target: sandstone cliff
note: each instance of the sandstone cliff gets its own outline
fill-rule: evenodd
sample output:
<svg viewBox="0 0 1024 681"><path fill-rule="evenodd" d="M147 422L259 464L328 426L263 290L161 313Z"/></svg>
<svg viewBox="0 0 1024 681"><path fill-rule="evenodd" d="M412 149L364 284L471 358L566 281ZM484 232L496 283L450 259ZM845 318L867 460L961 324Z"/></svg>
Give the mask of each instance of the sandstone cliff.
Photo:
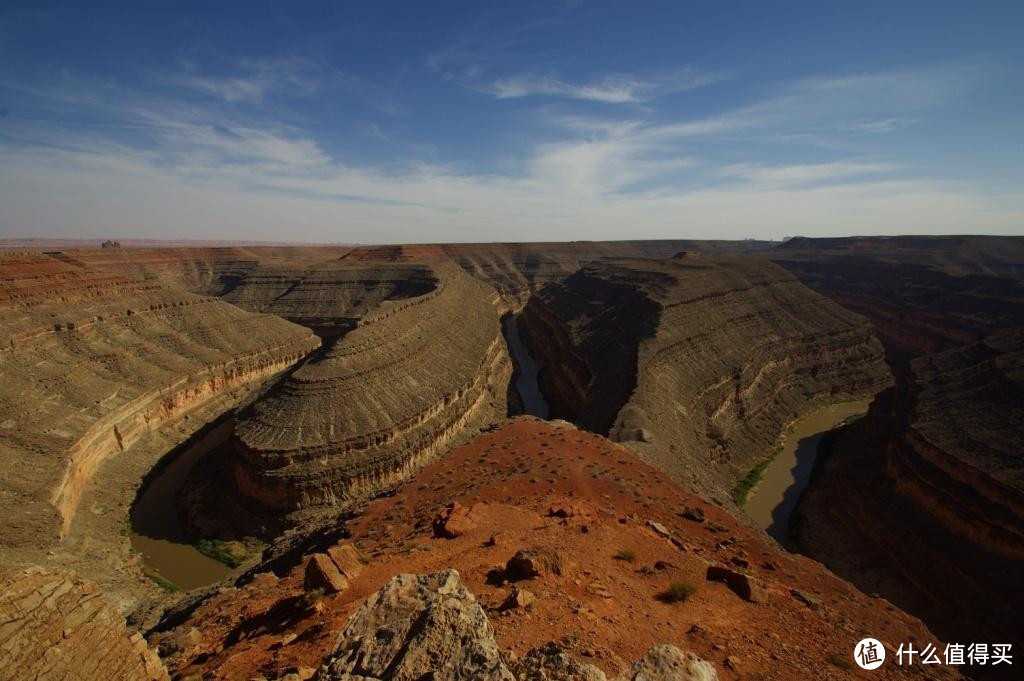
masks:
<svg viewBox="0 0 1024 681"><path fill-rule="evenodd" d="M871 319L896 376L896 388L880 395L864 420L845 432L796 509L799 547L866 590L881 593L921 617L941 635L972 640L1002 636L1019 644L1024 638L1018 616L1023 547L1021 477L1024 466L1019 444L1024 437L1020 342L1024 319L1024 239L996 237L902 237L898 238L804 239L778 249L769 256L811 287Z"/></svg>
<svg viewBox="0 0 1024 681"><path fill-rule="evenodd" d="M549 282L560 280L576 271L587 262L610 257L669 257L680 252L731 253L760 251L768 248L770 242L742 241L643 240L639 241L587 241L565 242L430 244L360 247L343 256L345 261L398 262L450 259L470 274L496 287L508 307L517 309L524 304L531 293Z"/></svg>
<svg viewBox="0 0 1024 681"><path fill-rule="evenodd" d="M66 535L84 490L104 462L127 451L146 434L180 418L224 392L280 372L318 346L318 340L307 330L272 316L250 314L218 300L172 289L156 281L132 279L41 254L18 254L0 257L0 330L0 367L5 381L0 396L0 509L8 519L0 529L0 541L4 546L47 545Z"/></svg>
<svg viewBox="0 0 1024 681"><path fill-rule="evenodd" d="M449 265L434 264L435 287L424 295L384 302L314 362L304 365L238 421L231 469L239 492L268 509L287 511L317 506L345 504L391 487L448 448L462 433L504 417L511 366L500 328L495 291Z"/></svg>
<svg viewBox="0 0 1024 681"><path fill-rule="evenodd" d="M783 426L815 401L875 393L889 382L880 347L867 322L808 289L781 268L757 260L713 257L684 257L679 259L606 261L591 264L559 283L550 284L528 303L520 324L542 366L542 385L556 415L631 445L674 474L694 475L720 492L729 488L772 449Z"/></svg>
<svg viewBox="0 0 1024 681"><path fill-rule="evenodd" d="M274 314L309 327L326 337L342 333L352 327L364 316L386 301L393 301L425 295L436 288L437 280L427 265L379 264L353 265L334 262L316 267L296 267L262 266L254 269L239 279L234 287L223 295L224 299L246 310Z"/></svg>
<svg viewBox="0 0 1024 681"><path fill-rule="evenodd" d="M818 476L801 500L795 517L799 548L866 590L878 592L926 620L937 633L952 640L989 640L1024 645L1024 631L1018 614L1024 605L1024 594L1019 587L1024 578L1024 462L1019 449L1024 430L1024 333L1019 330L998 332L981 342L916 359L899 385L878 398L865 419L842 434Z"/></svg>
<svg viewBox="0 0 1024 681"><path fill-rule="evenodd" d="M124 619L105 600L97 586L72 574L35 567L0 574L0 680L9 681L32 679L38 681L73 681L91 679L115 681L167 681L168 675L156 653L150 649L141 635L127 631Z"/></svg>

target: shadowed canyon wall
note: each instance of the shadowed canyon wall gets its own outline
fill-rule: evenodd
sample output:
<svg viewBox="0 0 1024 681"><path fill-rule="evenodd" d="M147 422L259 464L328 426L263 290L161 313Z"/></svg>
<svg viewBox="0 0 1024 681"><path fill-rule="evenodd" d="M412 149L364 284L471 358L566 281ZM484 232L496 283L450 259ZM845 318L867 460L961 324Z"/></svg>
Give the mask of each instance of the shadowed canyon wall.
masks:
<svg viewBox="0 0 1024 681"><path fill-rule="evenodd" d="M894 244L889 240L808 240L771 255L808 284L872 320L897 377L896 387L880 395L864 420L844 432L796 508L797 546L868 591L876 591L925 619L939 634L954 640L1006 639L1019 644L1024 641L1019 583L1024 576L1024 458L1019 444L1024 440L1024 364L1024 288L1021 284L1024 239L968 238L939 239L905 238Z"/></svg>
<svg viewBox="0 0 1024 681"><path fill-rule="evenodd" d="M677 475L695 476L722 494L772 449L782 428L814 401L875 393L889 382L880 347L866 321L806 288L782 269L760 260L690 255L671 260L624 260L593 263L563 281L545 286L526 307L521 324L542 366L542 383L555 415L573 420L590 430L608 433Z"/></svg>

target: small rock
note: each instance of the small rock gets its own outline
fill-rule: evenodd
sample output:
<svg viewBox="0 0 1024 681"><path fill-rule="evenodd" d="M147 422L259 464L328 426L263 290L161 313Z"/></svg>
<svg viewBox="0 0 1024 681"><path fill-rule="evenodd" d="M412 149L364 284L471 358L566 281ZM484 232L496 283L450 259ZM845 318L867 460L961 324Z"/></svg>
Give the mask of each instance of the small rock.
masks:
<svg viewBox="0 0 1024 681"><path fill-rule="evenodd" d="M202 641L202 636L200 631L196 627L192 627L186 630L178 630L173 634L160 642L160 652L164 655L171 655L181 653L185 653L197 647Z"/></svg>
<svg viewBox="0 0 1024 681"><path fill-rule="evenodd" d="M338 568L328 555L323 553L316 553L311 555L305 569L304 588L307 593L322 589L325 594L332 594L342 591L348 587L349 580L340 572Z"/></svg>
<svg viewBox="0 0 1024 681"><path fill-rule="evenodd" d="M506 610L519 609L529 607L537 601L536 596L530 591L525 589L513 588L513 590L501 605L500 610Z"/></svg>
<svg viewBox="0 0 1024 681"><path fill-rule="evenodd" d="M703 508L697 507L685 507L680 515L685 518L695 522L701 523L705 522L705 514Z"/></svg>
<svg viewBox="0 0 1024 681"><path fill-rule="evenodd" d="M566 570L564 562L560 555L550 549L534 548L520 550L507 562L505 572L510 580L520 580L564 574Z"/></svg>
<svg viewBox="0 0 1024 681"><path fill-rule="evenodd" d="M821 606L821 602L817 599L804 592L794 588L789 591L792 597L814 611L820 610Z"/></svg>
<svg viewBox="0 0 1024 681"><path fill-rule="evenodd" d="M767 601L767 590L752 578L745 574L724 566L708 566L706 580L711 581L723 582L735 593L748 602L762 603Z"/></svg>
<svg viewBox="0 0 1024 681"><path fill-rule="evenodd" d="M327 553L340 572L350 581L356 578L363 571L363 563L360 555L357 549L351 544L339 544L328 549Z"/></svg>
<svg viewBox="0 0 1024 681"><path fill-rule="evenodd" d="M648 520L646 524L649 527L662 537L670 537L671 533L664 525L656 521Z"/></svg>

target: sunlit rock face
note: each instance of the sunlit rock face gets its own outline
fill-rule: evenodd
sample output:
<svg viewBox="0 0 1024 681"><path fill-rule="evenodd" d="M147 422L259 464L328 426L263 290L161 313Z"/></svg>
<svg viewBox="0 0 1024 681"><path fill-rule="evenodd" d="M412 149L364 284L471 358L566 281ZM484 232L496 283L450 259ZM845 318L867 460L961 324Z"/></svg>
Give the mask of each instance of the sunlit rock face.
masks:
<svg viewBox="0 0 1024 681"><path fill-rule="evenodd" d="M593 263L561 282L544 287L525 309L521 326L542 365L541 379L555 416L569 419L589 429L629 443L674 473L694 472L726 490L774 445L781 429L814 401L872 394L890 382L881 349L867 321L808 289L783 269L761 260L689 255L669 260L616 260Z"/></svg>
<svg viewBox="0 0 1024 681"><path fill-rule="evenodd" d="M511 364L500 328L496 291L451 265L433 264L436 286L422 295L382 303L321 357L295 371L275 392L256 404L237 424L232 467L236 487L245 496L269 509L286 511L348 503L393 485L451 446L462 433L504 417Z"/></svg>
<svg viewBox="0 0 1024 681"><path fill-rule="evenodd" d="M0 367L4 376L0 393L0 465L3 473L0 485L0 508L9 519L0 529L0 542L8 546L49 544L66 535L84 490L105 462L120 455L149 432L181 418L227 392L275 374L302 358L320 344L309 330L273 316L249 313L215 298L201 296L151 280L139 279L84 265L78 259L59 254L12 254L0 258L0 276L5 281L0 294Z"/></svg>

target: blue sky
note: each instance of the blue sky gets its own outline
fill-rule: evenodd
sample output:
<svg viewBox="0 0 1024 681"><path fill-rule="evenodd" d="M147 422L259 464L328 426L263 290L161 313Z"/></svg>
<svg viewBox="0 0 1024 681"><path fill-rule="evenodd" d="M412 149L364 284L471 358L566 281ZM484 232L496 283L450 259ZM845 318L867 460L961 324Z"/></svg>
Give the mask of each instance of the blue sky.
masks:
<svg viewBox="0 0 1024 681"><path fill-rule="evenodd" d="M1012 2L579 2L84 3L6 2L0 8L0 237L49 236L388 242L671 238L779 238L792 234L1024 233L1024 39L1024 5Z"/></svg>

